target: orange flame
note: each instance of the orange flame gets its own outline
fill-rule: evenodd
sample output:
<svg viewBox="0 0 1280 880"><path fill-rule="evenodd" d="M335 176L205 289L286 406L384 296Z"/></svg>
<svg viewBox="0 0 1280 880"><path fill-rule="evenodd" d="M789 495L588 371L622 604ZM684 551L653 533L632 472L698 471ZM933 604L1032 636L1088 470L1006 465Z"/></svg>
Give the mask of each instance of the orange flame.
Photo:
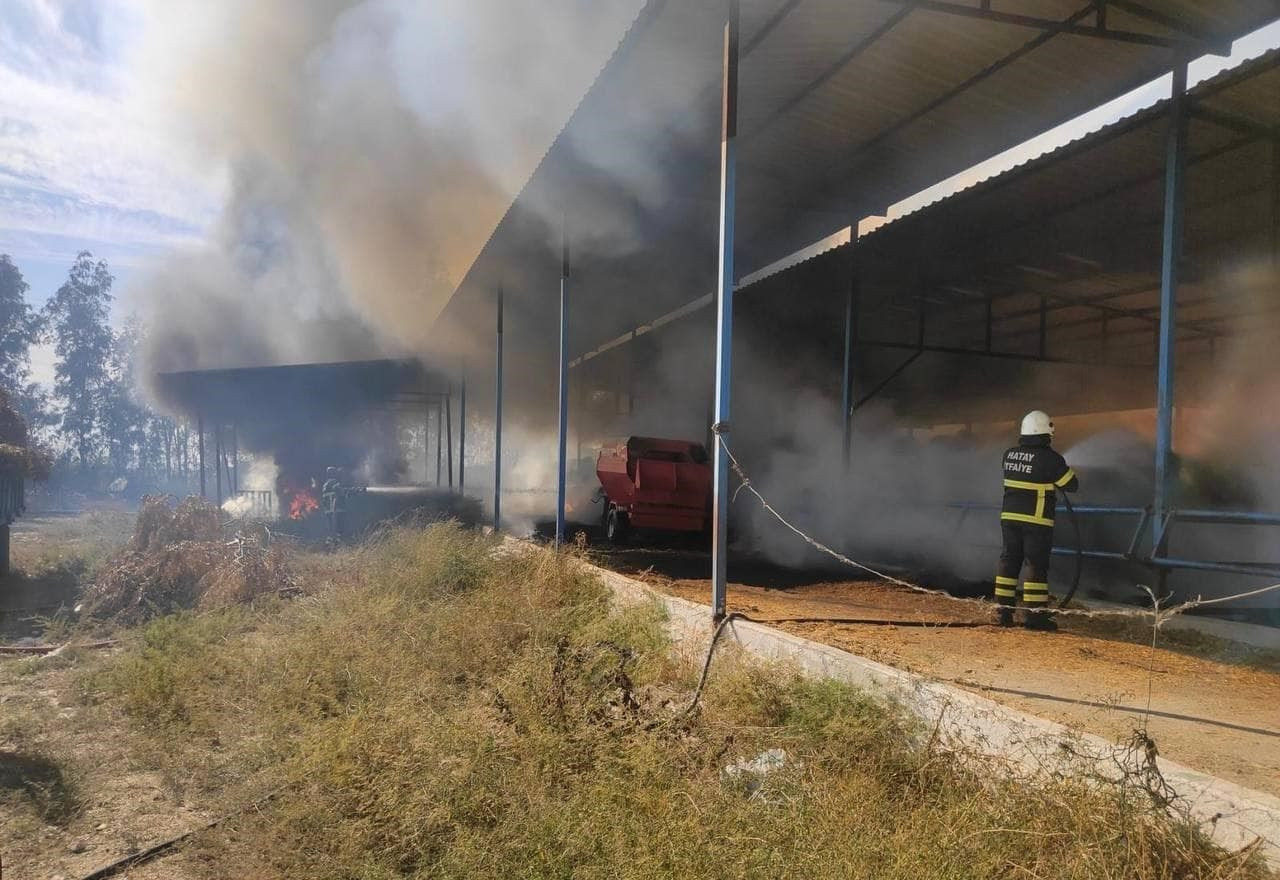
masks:
<svg viewBox="0 0 1280 880"><path fill-rule="evenodd" d="M299 489L294 493L290 504L289 515L291 519L299 520L319 509L320 505L315 496L305 489Z"/></svg>

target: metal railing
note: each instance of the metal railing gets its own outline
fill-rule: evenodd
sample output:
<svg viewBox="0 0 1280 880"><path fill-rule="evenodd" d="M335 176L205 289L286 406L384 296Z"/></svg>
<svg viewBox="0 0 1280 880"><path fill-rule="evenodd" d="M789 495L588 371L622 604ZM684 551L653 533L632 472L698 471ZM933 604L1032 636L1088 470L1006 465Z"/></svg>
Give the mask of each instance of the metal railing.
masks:
<svg viewBox="0 0 1280 880"><path fill-rule="evenodd" d="M234 493L235 499L243 505L247 502L244 512L245 516L257 519L269 519L274 517L275 509L275 493L269 490L241 490Z"/></svg>
<svg viewBox="0 0 1280 880"><path fill-rule="evenodd" d="M1171 531L1176 523L1249 526L1280 526L1280 514L1245 511L1190 509L1172 510L1159 522L1151 507L1097 506L1083 505L1072 508L1075 516L1085 518L1137 518L1126 549L1120 551L1078 547L1054 546L1053 554L1063 556L1079 556L1090 559L1136 563L1164 571L1187 570L1263 577L1280 579L1280 562L1244 562L1236 560L1213 560L1172 557L1167 552ZM961 521L971 511L993 512L999 510L998 505L958 502L947 506L964 510Z"/></svg>

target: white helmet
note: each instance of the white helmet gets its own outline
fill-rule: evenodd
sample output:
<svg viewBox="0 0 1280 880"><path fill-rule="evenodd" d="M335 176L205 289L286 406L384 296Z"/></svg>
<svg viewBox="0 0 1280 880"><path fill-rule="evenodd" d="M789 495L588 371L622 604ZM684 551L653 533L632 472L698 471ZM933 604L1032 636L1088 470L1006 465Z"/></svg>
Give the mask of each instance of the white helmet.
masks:
<svg viewBox="0 0 1280 880"><path fill-rule="evenodd" d="M1035 410L1028 413L1022 420L1020 432L1022 436L1035 436L1044 435L1053 436L1055 430L1054 425L1048 414L1039 410Z"/></svg>

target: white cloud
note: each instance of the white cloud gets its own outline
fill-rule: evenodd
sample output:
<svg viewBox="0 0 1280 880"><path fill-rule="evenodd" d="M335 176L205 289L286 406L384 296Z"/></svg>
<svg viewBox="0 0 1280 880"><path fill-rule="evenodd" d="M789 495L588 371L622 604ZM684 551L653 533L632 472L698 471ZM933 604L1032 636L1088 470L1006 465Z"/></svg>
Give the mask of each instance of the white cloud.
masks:
<svg viewBox="0 0 1280 880"><path fill-rule="evenodd" d="M0 252L11 253L21 266L22 258L69 261L80 248L107 250L116 258L137 263L152 253L197 239L216 214L224 184L217 170L198 166L171 131L134 62L143 27L138 0L6 0L0 7Z"/></svg>

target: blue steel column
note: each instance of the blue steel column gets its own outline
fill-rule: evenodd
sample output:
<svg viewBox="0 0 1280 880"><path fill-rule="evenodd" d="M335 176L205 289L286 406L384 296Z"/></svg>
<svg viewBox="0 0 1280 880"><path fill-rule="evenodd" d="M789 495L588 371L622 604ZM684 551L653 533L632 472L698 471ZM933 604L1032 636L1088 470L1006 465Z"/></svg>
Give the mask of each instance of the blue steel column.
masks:
<svg viewBox="0 0 1280 880"><path fill-rule="evenodd" d="M1155 528L1160 531L1170 506L1176 335L1176 314L1179 264L1181 256L1184 188L1187 131L1186 92L1187 66L1182 61L1174 68L1167 141L1161 273L1161 285L1156 413L1156 479L1154 495Z"/></svg>
<svg viewBox="0 0 1280 880"><path fill-rule="evenodd" d="M558 469L555 545L559 547L564 542L565 528L568 404L568 326L569 304L569 255L566 220L562 218L562 258L560 286L559 388Z"/></svg>
<svg viewBox="0 0 1280 880"><path fill-rule="evenodd" d="M496 332L495 399L494 471L493 522L495 531L500 530L501 514L501 467L503 400L503 291L501 286L498 291L496 315Z"/></svg>
<svg viewBox="0 0 1280 880"><path fill-rule="evenodd" d="M200 495L202 499L207 499L206 465L205 462L205 431L203 414L199 414L197 418L198 432L198 453L199 473Z"/></svg>
<svg viewBox="0 0 1280 880"><path fill-rule="evenodd" d="M728 17L724 28L720 216L717 316L715 422L717 427L714 464L713 531L712 555L713 585L712 605L714 618L720 621L726 614L727 575L727 532L729 503L728 482L728 463L723 434L728 433L730 415L736 185L736 155L740 0L729 0Z"/></svg>
<svg viewBox="0 0 1280 880"><path fill-rule="evenodd" d="M857 301L858 271L856 254L851 253L856 245L857 235L856 221L853 230L853 238L851 242L850 281L846 295L844 333L844 349L842 383L842 417L843 425L842 452L845 471L849 470L851 450L852 406L852 351L856 333L855 326Z"/></svg>

